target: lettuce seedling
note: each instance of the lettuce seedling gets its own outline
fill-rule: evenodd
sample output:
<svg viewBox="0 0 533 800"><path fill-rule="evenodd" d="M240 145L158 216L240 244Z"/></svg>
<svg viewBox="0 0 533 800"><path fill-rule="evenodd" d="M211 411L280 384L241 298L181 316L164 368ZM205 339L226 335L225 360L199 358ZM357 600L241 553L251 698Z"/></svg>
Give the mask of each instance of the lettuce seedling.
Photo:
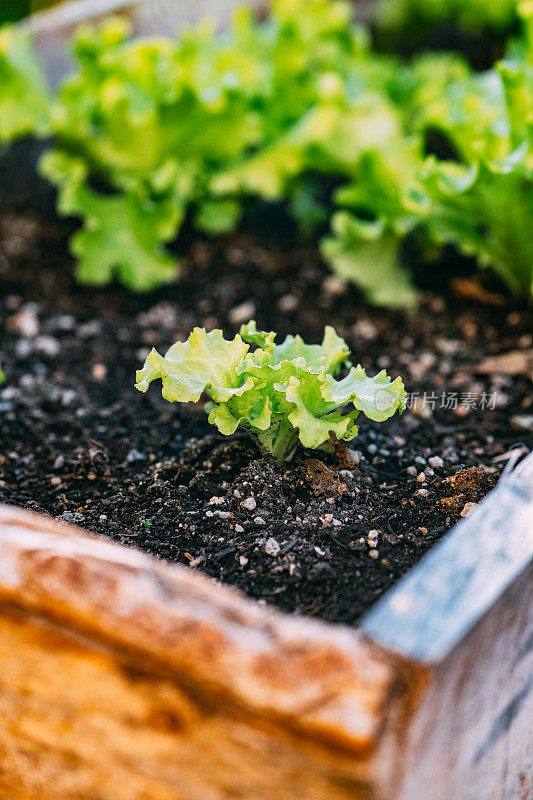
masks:
<svg viewBox="0 0 533 800"><path fill-rule="evenodd" d="M257 331L255 321L245 324L232 341L225 340L221 329L207 333L204 328L194 328L187 341L174 344L163 358L154 348L136 377L136 389L145 393L153 380L162 379L162 396L171 402L198 402L203 395L211 399L206 408L209 413L209 422L225 435L232 435L240 426L248 431L263 450L281 461L290 459L299 441L306 447L318 448L329 442L331 437L348 441L357 435L358 427L354 422L360 412L375 421L383 421L406 407L406 395L401 377L393 381L383 371L374 377L368 377L361 366L352 367L348 359L350 350L331 326L326 327L321 345L307 345L300 336L289 336L280 344L275 344L276 333ZM347 369L346 377L338 378L342 366Z"/></svg>

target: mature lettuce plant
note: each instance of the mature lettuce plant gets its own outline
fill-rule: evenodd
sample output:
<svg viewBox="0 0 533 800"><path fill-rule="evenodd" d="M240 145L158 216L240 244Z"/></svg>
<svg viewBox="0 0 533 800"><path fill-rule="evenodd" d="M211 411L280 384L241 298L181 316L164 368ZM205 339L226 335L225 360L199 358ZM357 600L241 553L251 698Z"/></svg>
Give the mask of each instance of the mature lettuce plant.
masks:
<svg viewBox="0 0 533 800"><path fill-rule="evenodd" d="M177 41L158 39L129 41L127 23L115 18L99 29L84 28L78 32L73 50L79 69L63 86L53 106L50 123L56 145L42 159L41 170L59 188L58 211L81 218L83 225L70 242L77 261L77 277L81 282L102 285L116 278L134 290L145 291L172 280L177 271L176 260L164 246L175 238L186 215L191 215L197 227L213 235L235 228L250 195L269 201L285 200L305 231L326 220L331 211L314 196L321 176L336 180L356 177L365 154L400 149L403 134L401 114L392 97L396 62L372 55L365 31L352 23L350 4L324 0L273 0L268 20L258 23L247 10L239 10L229 31L221 37L208 24L187 32ZM413 293L404 275L404 290L381 288L391 270L366 269L368 259L363 259L361 271L349 273L375 301L402 304L413 298ZM371 250L367 258L382 255Z"/></svg>
<svg viewBox="0 0 533 800"><path fill-rule="evenodd" d="M248 431L264 451L281 461L291 458L299 440L305 447L316 448L329 442L331 437L341 440L352 440L359 431L355 421L360 411L374 421L383 421L405 408L406 395L401 378L391 381L384 371L373 377L368 377L360 365L351 368L347 344L328 325L321 345L308 345L298 336L289 336L280 344L275 344L276 333L257 331L255 322L251 321L229 342L220 330L209 332L202 328L195 328L186 342L175 343L164 357L153 349L136 378L136 388L145 393L153 380L161 379L163 397L171 402L197 402L203 395L208 397L209 422L225 435L233 434L239 426ZM342 366L348 368L345 378L337 379Z"/></svg>
<svg viewBox="0 0 533 800"><path fill-rule="evenodd" d="M413 189L422 160L422 145L420 137L399 136L381 151L366 152L361 158L356 178L336 191L335 201L342 209L332 215L332 234L323 239L322 251L326 259L338 275L361 286L369 300L379 305L409 307L416 303L416 293L410 273L402 261L401 252L402 239L418 225L419 219L407 202L407 189Z"/></svg>

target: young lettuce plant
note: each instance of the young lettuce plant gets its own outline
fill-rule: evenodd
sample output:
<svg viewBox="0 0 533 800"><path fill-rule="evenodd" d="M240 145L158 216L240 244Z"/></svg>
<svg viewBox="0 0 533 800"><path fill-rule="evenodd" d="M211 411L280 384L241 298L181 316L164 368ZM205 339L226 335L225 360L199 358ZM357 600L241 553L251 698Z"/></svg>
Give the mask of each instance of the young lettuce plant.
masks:
<svg viewBox="0 0 533 800"><path fill-rule="evenodd" d="M349 360L349 348L331 326L326 327L321 345L307 345L300 336L289 336L280 344L275 344L276 333L257 331L255 321L249 321L231 341L225 340L221 329L207 333L204 328L194 328L187 341L174 344L163 358L155 349L148 356L143 368L137 372L135 387L145 393L153 380L162 379L162 397L171 402L198 402L203 394L211 399L206 407L210 421L222 434L231 435L240 427L248 431L263 450L281 461L290 460L299 442L310 449L326 445L333 438L348 441L357 436L358 428L355 421L360 411L373 421L384 421L406 407L406 395L401 377L392 381L384 371L370 378L361 366L352 367ZM348 369L345 378L337 378L342 366Z"/></svg>

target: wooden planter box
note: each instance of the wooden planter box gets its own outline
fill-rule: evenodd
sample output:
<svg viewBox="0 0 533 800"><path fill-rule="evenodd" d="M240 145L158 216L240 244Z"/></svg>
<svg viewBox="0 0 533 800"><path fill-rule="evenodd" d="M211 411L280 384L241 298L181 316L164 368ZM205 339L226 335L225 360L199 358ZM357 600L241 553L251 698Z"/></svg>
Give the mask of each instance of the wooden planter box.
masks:
<svg viewBox="0 0 533 800"><path fill-rule="evenodd" d="M533 459L531 455L466 519L373 608L358 629L287 615L262 607L184 567L168 565L135 551L14 508L0 506L0 797L7 800L293 800L493 800L527 800L533 796L533 676Z"/></svg>

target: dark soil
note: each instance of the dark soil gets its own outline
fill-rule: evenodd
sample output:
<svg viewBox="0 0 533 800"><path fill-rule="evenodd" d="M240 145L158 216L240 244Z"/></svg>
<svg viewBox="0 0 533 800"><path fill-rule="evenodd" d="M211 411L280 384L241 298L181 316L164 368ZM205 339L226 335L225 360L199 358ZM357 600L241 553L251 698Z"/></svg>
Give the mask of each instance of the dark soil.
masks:
<svg viewBox="0 0 533 800"><path fill-rule="evenodd" d="M4 209L0 217L0 361L8 379L0 390L0 501L44 512L237 586L249 595L287 610L352 623L495 484L510 445L526 439L533 411L531 384L525 375L475 374L485 356L532 349L532 313L524 308L481 304L427 291L418 312L411 316L366 307L355 290L334 279L320 262L315 246L277 237L272 233L246 233L212 242L193 240L186 246L181 283L148 296L136 296L118 288L95 290L75 286L65 244L70 226ZM353 357L372 373L386 367L392 376L402 374L409 392L434 393L437 400L411 408L402 417L380 425L361 419L360 436L338 457L300 450L292 463L282 467L263 457L245 434L226 439L209 426L202 406L173 406L162 400L155 386L143 397L133 387L135 370L153 345L162 351L197 325L220 327L231 336L241 322L255 316L260 327L302 334L310 343L321 340L324 325L331 322L352 347ZM457 409L439 407L441 395L452 392L458 397ZM479 409L483 392L495 394L495 408Z"/></svg>

